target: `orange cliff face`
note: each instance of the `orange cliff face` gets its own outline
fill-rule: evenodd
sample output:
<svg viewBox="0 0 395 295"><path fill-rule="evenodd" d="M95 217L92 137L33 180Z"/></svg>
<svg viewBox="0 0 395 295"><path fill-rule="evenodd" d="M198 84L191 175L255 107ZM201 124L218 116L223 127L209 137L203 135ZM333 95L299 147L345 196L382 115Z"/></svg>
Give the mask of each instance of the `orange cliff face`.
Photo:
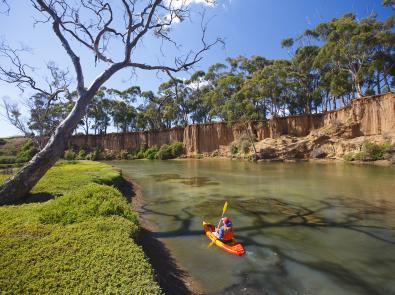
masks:
<svg viewBox="0 0 395 295"><path fill-rule="evenodd" d="M149 147L172 143L177 141L183 142L188 156L199 153L211 153L219 150L242 138L247 136L247 129L260 141L267 139L275 139L285 135L298 138L308 136L312 131L321 130L336 125L348 126L347 132L342 131L344 138L351 138L380 135L387 136L395 136L395 93L387 93L386 94L362 98L353 100L347 107L321 114L307 115L273 118L269 120L260 122L251 122L246 125L239 123L230 125L224 122L219 122L204 124L189 125L184 128L175 128L161 131L149 132L116 133L101 135L79 135L72 137L69 143L77 148L92 149L98 146L106 150L114 151L127 150L137 150L143 143Z"/></svg>

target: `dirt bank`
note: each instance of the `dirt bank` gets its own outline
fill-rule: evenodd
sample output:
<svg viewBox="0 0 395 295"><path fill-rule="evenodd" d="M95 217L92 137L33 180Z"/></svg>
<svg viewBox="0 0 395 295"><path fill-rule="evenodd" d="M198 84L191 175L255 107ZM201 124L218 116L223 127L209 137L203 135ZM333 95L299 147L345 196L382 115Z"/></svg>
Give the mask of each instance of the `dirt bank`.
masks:
<svg viewBox="0 0 395 295"><path fill-rule="evenodd" d="M124 194L131 202L134 208L139 214L139 224L141 229L139 233L138 242L149 259L156 273L156 277L159 284L165 294L174 295L198 295L203 294L200 289L190 276L177 262L163 242L153 236L153 232L156 230L154 225L145 218L144 206L145 204L141 188L135 181L127 177L123 176L125 181L122 190Z"/></svg>
<svg viewBox="0 0 395 295"><path fill-rule="evenodd" d="M92 150L98 146L107 153L114 154L124 151L132 152L138 150L141 145L152 146L159 146L177 141L183 142L187 156L192 156L202 154L223 154L233 143L251 136L261 143L263 149L270 145L274 149L279 149L280 155L282 150L287 153L286 158L298 157L309 158L308 154L318 145L331 157L342 157L344 153L350 150L358 150L359 146L358 142L365 138L386 137L395 137L395 93L387 93L380 95L366 97L352 100L348 106L333 111L316 114L272 118L265 121L251 122L247 124L219 122L189 125L184 128L176 128L158 131L145 132L118 133L99 135L81 135L75 136L70 140L70 144L77 149L85 149ZM290 145L284 148L279 145ZM307 145L307 149L303 149L303 145Z"/></svg>

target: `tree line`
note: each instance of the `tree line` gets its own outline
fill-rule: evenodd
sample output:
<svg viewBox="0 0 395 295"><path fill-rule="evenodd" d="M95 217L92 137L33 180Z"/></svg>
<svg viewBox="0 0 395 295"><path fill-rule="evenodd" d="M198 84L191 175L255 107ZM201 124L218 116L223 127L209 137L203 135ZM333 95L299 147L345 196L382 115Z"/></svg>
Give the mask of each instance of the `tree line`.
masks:
<svg viewBox="0 0 395 295"><path fill-rule="evenodd" d="M197 71L185 80L173 78L159 86L156 92L150 91L142 91L137 85L124 90L101 87L94 97L84 117L79 125L85 134L105 134L111 124L120 132L159 130L194 123L205 123L216 121L264 120L270 117L309 114L328 111L346 105L354 98L391 91L395 86L395 34L393 30L394 21L392 17L381 23L374 15L360 20L352 13L319 24L313 29L306 30L300 37L284 39L281 44L290 55L290 59L267 59L261 56L227 58L225 63L218 63L209 67L207 71ZM31 103L29 129L41 136L51 134L58 124L70 111L77 93L68 94L68 100L47 105L47 97L39 93L30 98Z"/></svg>

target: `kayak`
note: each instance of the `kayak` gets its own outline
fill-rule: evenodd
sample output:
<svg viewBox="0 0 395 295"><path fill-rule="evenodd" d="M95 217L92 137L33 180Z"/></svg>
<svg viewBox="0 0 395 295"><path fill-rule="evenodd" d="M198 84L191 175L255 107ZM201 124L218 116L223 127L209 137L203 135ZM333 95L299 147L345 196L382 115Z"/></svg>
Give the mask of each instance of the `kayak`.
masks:
<svg viewBox="0 0 395 295"><path fill-rule="evenodd" d="M245 254L245 250L243 245L239 242L234 239L229 243L224 243L219 239L215 237L213 232L215 232L215 226L212 224L203 221L203 227L206 235L212 242L215 238L216 239L215 244L217 246L221 249L235 255L241 256Z"/></svg>

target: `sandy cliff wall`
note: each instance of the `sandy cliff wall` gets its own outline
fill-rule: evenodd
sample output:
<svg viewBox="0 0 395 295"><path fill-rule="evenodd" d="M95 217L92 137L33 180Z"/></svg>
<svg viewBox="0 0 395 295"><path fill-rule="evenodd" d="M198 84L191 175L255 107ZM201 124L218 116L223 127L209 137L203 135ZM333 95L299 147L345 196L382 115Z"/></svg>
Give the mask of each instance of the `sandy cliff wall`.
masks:
<svg viewBox="0 0 395 295"><path fill-rule="evenodd" d="M353 100L349 106L330 112L308 116L293 116L281 118L275 118L261 122L251 122L246 126L242 124L230 125L222 122L206 124L189 125L184 128L176 128L168 130L153 132L116 133L103 135L75 136L71 139L71 145L80 148L92 148L99 146L105 149L117 151L124 150L137 150L142 143L150 146L167 144L177 141L183 142L188 154L203 153L210 153L218 149L222 146L228 146L234 141L246 136L246 127L260 140L267 138L276 138L282 135L301 136L306 136L313 130L333 124L352 124L352 137L395 133L395 93L388 93L383 95L363 98Z"/></svg>
<svg viewBox="0 0 395 295"><path fill-rule="evenodd" d="M334 122L345 123L353 123L358 125L359 135L364 136L376 135L388 133L390 134L395 133L395 93L387 93L387 94L357 99L353 100L349 106L324 114L323 119L323 126L328 125Z"/></svg>
<svg viewBox="0 0 395 295"><path fill-rule="evenodd" d="M81 135L73 136L70 142L71 145L78 148L92 149L98 146L104 149L116 151L125 150L137 150L143 144L150 146L159 146L178 141L183 141L184 128L173 128L175 129L153 132L142 132L120 133L114 133L102 135Z"/></svg>

